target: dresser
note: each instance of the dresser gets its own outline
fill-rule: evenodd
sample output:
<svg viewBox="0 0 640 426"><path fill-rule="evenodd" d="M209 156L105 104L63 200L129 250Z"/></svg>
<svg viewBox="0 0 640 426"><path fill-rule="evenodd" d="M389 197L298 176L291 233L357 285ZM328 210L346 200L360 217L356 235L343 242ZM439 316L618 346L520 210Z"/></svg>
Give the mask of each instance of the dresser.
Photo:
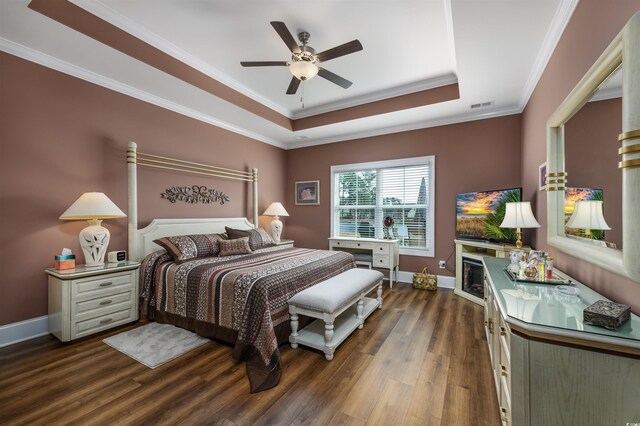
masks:
<svg viewBox="0 0 640 426"><path fill-rule="evenodd" d="M332 251L347 251L356 254L365 254L371 256L372 266L377 269L385 269L389 271L389 275L390 287L393 287L394 279L397 283L397 278L399 266L399 240L395 239L354 238L340 237L331 237L329 240L329 249Z"/></svg>
<svg viewBox="0 0 640 426"><path fill-rule="evenodd" d="M606 299L595 291L574 281L580 295L569 295L559 292L554 285L515 282L510 280L503 270L510 262L504 258L483 257L485 272L485 329L501 417L503 425L599 425L616 425L635 424L640 421L640 318L632 314L632 319L615 331L582 323L583 309L598 300ZM559 273L563 278L570 279L566 275Z"/></svg>
<svg viewBox="0 0 640 426"><path fill-rule="evenodd" d="M66 270L45 269L48 276L48 320L50 333L65 342L84 337L126 323L136 321L138 317L138 262L127 261L120 263L108 263L96 267L78 266L74 269Z"/></svg>

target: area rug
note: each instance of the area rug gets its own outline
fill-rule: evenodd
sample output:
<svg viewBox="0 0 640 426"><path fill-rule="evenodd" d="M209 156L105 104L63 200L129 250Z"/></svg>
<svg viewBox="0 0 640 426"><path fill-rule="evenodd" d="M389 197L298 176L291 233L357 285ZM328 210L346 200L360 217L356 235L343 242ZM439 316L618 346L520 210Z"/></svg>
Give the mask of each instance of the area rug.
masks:
<svg viewBox="0 0 640 426"><path fill-rule="evenodd" d="M103 342L130 357L152 369L157 367L186 353L210 341L191 332L168 324L161 324L152 322L141 327L104 339Z"/></svg>

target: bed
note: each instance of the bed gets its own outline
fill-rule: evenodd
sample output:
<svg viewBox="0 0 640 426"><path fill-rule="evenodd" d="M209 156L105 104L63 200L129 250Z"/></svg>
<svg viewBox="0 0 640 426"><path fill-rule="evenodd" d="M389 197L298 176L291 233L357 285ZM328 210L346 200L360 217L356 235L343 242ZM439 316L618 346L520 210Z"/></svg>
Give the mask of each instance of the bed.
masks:
<svg viewBox="0 0 640 426"><path fill-rule="evenodd" d="M290 331L287 300L294 294L355 266L354 258L350 253L264 245L249 254L201 257L179 262L155 242L164 237L180 235L223 234L227 228L242 230L252 230L257 222L257 169L252 171L254 196L254 223L244 218L179 219L156 219L143 229L137 229L137 181L136 168L144 163L137 154L135 144L130 143L127 157L129 176L129 251L132 259L141 261L139 295L141 317L160 322L173 324L193 331L202 336L212 338L232 346L234 359L245 363L252 393L264 390L277 385L282 371L278 346L287 342Z"/></svg>

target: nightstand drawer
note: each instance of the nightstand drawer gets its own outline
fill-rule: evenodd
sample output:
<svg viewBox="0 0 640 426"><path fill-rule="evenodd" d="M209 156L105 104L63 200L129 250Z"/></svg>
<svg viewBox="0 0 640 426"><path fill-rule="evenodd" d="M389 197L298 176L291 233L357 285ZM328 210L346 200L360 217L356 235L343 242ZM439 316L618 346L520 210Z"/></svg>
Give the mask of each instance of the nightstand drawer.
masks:
<svg viewBox="0 0 640 426"><path fill-rule="evenodd" d="M373 267L389 268L390 263L389 256L378 256L374 255L373 262Z"/></svg>
<svg viewBox="0 0 640 426"><path fill-rule="evenodd" d="M133 288L135 274L131 272L122 272L124 273L111 274L74 280L72 287L72 299L80 298L85 299L105 296L105 295L121 293Z"/></svg>
<svg viewBox="0 0 640 426"><path fill-rule="evenodd" d="M378 254L389 254L390 248L388 244L383 244L381 245L376 245L373 251Z"/></svg>
<svg viewBox="0 0 640 426"><path fill-rule="evenodd" d="M73 322L71 339L73 339L111 328L112 327L134 321L135 319L133 306L106 314L98 317L92 318L82 321Z"/></svg>
<svg viewBox="0 0 640 426"><path fill-rule="evenodd" d="M124 308L123 303L133 304L133 291L126 291L126 292L113 295L109 295L99 298L79 301L75 302L75 305L72 309L72 315L77 316L95 316L94 314L100 315L105 313L105 311L110 311L112 307L117 307Z"/></svg>

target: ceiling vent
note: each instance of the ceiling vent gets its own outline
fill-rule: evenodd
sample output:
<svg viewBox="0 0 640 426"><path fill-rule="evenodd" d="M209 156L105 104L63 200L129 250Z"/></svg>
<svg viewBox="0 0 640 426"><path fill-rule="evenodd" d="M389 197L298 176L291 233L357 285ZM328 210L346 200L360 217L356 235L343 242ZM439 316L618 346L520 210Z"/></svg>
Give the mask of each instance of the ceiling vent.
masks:
<svg viewBox="0 0 640 426"><path fill-rule="evenodd" d="M474 109L485 108L494 105L495 101L487 101L487 102L472 104L470 105L470 109Z"/></svg>

